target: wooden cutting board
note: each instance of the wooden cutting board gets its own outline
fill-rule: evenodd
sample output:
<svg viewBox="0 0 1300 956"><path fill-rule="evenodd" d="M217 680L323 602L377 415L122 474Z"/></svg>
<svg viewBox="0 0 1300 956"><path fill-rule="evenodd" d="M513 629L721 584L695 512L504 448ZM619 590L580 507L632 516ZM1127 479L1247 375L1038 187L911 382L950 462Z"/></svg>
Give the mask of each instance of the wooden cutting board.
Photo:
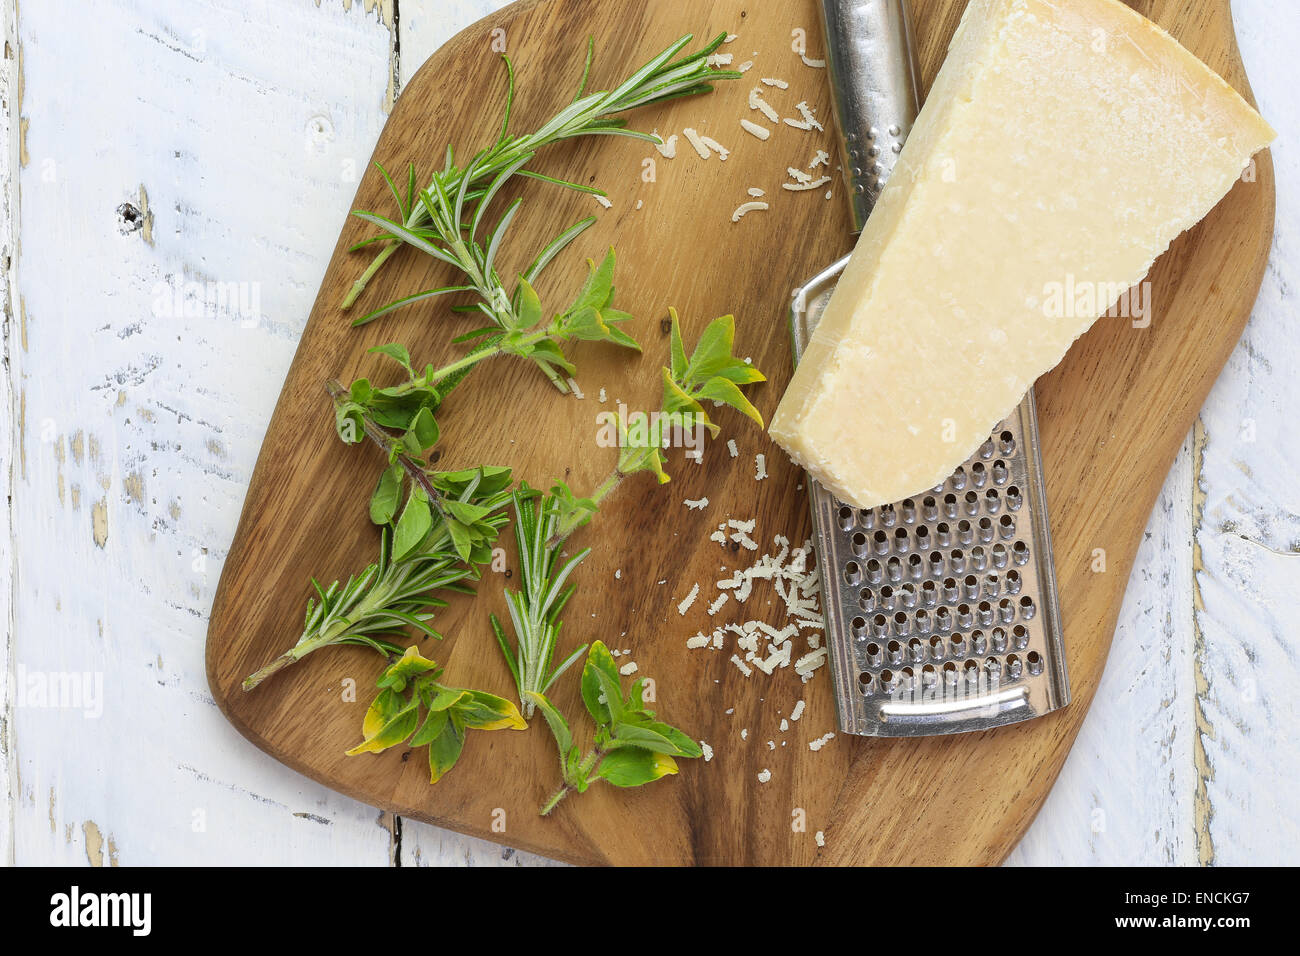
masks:
<svg viewBox="0 0 1300 956"><path fill-rule="evenodd" d="M558 781L553 741L539 722L526 733L475 733L454 773L430 787L423 752L349 758L380 662L373 651L326 649L246 695L239 680L295 642L311 577L344 577L373 560L377 539L364 510L380 461L373 447L344 448L334 436L325 379L387 374L364 350L387 341L405 341L421 364L458 355L448 341L473 323L430 304L353 331L337 303L369 258L346 251L367 227L347 220L270 425L212 611L207 648L208 679L219 707L251 742L303 774L377 807L566 861L617 864L991 864L1001 861L1026 830L1056 778L1096 691L1140 536L1175 454L1248 319L1266 264L1275 210L1272 164L1267 154L1205 221L1178 240L1152 271L1154 322L1138 331L1125 319L1103 319L1038 386L1038 399L1073 704L1038 721L979 735L899 742L838 736L815 754L807 742L835 728L826 670L805 686L790 670L745 680L723 654L686 650L685 639L710 624L702 600L683 618L675 608L697 580L707 596L729 560L707 536L725 517L757 518L756 540L803 539L810 532L801 476L766 437L733 414L719 419L742 452L736 461L717 443L701 465L677 463L672 485L630 480L576 543L597 549L579 572L580 591L567 612L566 642L604 639L657 679L661 714L714 747L712 762L685 762L681 774L631 793L598 786L542 820L535 809ZM788 116L804 98L830 124L825 73L804 65L792 46L803 30L811 57L822 55L814 2L526 0L467 30L431 58L402 94L373 157L394 170L413 158L427 174L451 140L463 157L493 138L506 83L491 44L504 38L521 80L514 130L531 129L571 97L588 32L597 38L593 82L602 89L682 34L739 33L727 51L756 64L749 76L712 94L633 114L636 126L673 134L690 125L734 149L728 162L700 161L683 138L671 162L640 142L589 139L552 147L536 161L539 170L605 187L615 204L603 212L589 198L531 181L505 258L516 269L544 237L590 213L601 219L552 269L538 291L556 305L610 243L619 249L618 302L637 316L631 330L646 348L643 359L591 345L574 349L585 400L561 396L531 368L501 360L476 371L444 408L441 467L507 463L536 486L561 476L585 490L612 468L612 451L596 447L596 414L616 401L653 409L668 345L663 319L675 304L692 339L717 314L736 313L739 349L772 377L754 398L769 417L790 375L786 313L791 289L852 248L840 183L834 197L781 191L787 165L803 168L833 137L782 127L764 144L740 130L748 91L759 77L784 77L791 87L767 97ZM503 575L487 573L477 599L457 599L438 619L449 640L422 644L456 683L511 694L512 685L487 626L488 611L503 612ZM1134 4L1249 96L1226 0L1144 0ZM964 4L961 0L919 0L913 4L926 89L937 71ZM450 278L406 249L392 260L358 305L367 309ZM385 184L371 171L359 187L355 208L387 210ZM751 185L767 190L773 209L730 222ZM554 696L567 712L581 712L571 680ZM784 734L778 724L802 698L808 709ZM766 454L770 478L754 480L754 454ZM688 512L682 501L706 496L708 509ZM1107 555L1104 574L1091 570L1097 548ZM654 182L643 180L645 159L654 159Z"/></svg>

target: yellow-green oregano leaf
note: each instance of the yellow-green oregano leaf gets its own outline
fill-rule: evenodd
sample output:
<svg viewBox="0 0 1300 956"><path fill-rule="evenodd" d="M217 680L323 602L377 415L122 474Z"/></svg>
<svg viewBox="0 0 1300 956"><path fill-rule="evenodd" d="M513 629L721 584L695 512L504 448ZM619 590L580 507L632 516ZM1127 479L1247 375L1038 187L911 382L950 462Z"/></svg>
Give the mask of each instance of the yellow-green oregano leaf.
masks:
<svg viewBox="0 0 1300 956"><path fill-rule="evenodd" d="M695 395L699 400L718 401L735 409L757 423L760 428L764 427L763 417L734 383L720 376L715 376L707 381Z"/></svg>
<svg viewBox="0 0 1300 956"><path fill-rule="evenodd" d="M597 776L615 786L622 788L631 788L640 786L678 772L677 764L671 756L633 748L613 750L604 757L597 769Z"/></svg>
<svg viewBox="0 0 1300 956"><path fill-rule="evenodd" d="M402 657L385 670L378 681L378 687L389 688L399 692L403 691L411 678L437 670L437 663L421 655L417 647L412 646L407 648Z"/></svg>
<svg viewBox="0 0 1300 956"><path fill-rule="evenodd" d="M384 690L376 699L368 710L363 722L363 742L347 752L348 757L366 753L379 753L403 742L416 730L419 712L415 704L403 701L394 691ZM401 706L395 706L394 700L401 701Z"/></svg>
<svg viewBox="0 0 1300 956"><path fill-rule="evenodd" d="M679 317L676 309L670 307L671 329L670 349L671 377L680 380L685 377L688 365L683 343Z"/></svg>
<svg viewBox="0 0 1300 956"><path fill-rule="evenodd" d="M453 712L467 728L489 731L506 729L523 730L527 729L527 724L514 703L497 696L481 691L466 691L462 697L453 707Z"/></svg>
<svg viewBox="0 0 1300 956"><path fill-rule="evenodd" d="M715 375L732 361L732 351L734 340L734 316L727 315L716 319L710 323L701 336L688 364L688 378L694 383L702 382Z"/></svg>

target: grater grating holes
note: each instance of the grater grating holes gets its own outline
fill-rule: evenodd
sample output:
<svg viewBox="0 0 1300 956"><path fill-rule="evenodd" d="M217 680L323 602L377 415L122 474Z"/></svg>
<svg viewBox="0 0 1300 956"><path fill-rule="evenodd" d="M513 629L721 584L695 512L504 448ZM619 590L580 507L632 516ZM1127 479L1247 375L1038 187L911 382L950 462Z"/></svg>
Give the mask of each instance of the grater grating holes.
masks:
<svg viewBox="0 0 1300 956"><path fill-rule="evenodd" d="M1016 435L1005 428L982 445L974 460L954 470L948 480L925 495L872 509L837 508L837 526L846 533L853 558L843 563L843 579L857 590L856 613L849 624L854 641L866 642L860 653L859 688L865 694L887 694L912 687L929 688L982 679L1002 683L1043 673L1043 655L1035 649L1022 658L1008 649L1024 652L1030 643L1030 626L1038 607L1026 593L1023 569L1033 556L1027 543L1020 537L1016 514L1024 505L1023 495L1005 458L1017 452Z"/></svg>

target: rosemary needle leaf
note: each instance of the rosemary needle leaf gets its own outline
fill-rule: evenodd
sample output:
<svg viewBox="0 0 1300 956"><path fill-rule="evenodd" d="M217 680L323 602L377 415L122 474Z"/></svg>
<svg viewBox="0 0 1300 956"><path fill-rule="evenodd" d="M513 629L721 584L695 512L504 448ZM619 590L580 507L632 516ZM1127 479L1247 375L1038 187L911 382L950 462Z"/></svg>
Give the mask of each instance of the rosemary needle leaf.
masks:
<svg viewBox="0 0 1300 956"><path fill-rule="evenodd" d="M565 661L555 668L542 691L544 693L551 687L560 676L570 669L572 665L580 659L583 653L587 650L588 646L584 644L573 652Z"/></svg>
<svg viewBox="0 0 1300 956"><path fill-rule="evenodd" d="M356 327L363 326L384 315L396 310L419 302L446 295L459 293L474 292L473 286L451 286L418 293L402 298L369 313L353 321L351 326Z"/></svg>
<svg viewBox="0 0 1300 956"><path fill-rule="evenodd" d="M490 614L490 621L494 634L511 674L517 685L521 680L516 659L511 649L509 641L499 620L495 614Z"/></svg>
<svg viewBox="0 0 1300 956"><path fill-rule="evenodd" d="M415 230L373 213L365 212L353 212L354 216L382 227L389 231L393 237L402 241L439 260L452 265L457 265L456 260L433 244L420 236Z"/></svg>
<svg viewBox="0 0 1300 956"><path fill-rule="evenodd" d="M375 165L383 177L397 205L400 216L404 220L408 217L410 211L389 174L382 164L376 162Z"/></svg>
<svg viewBox="0 0 1300 956"><path fill-rule="evenodd" d="M355 252L377 243L383 243L387 246L391 246L393 243L392 237L384 235L378 235L361 239L349 246L349 252Z"/></svg>
<svg viewBox="0 0 1300 956"><path fill-rule="evenodd" d="M534 283L551 261L580 235L596 222L596 216L583 219L567 230L550 243L538 256L523 274L522 278L530 283Z"/></svg>
<svg viewBox="0 0 1300 956"><path fill-rule="evenodd" d="M453 344L460 344L480 338L486 335L490 335L496 333L498 329L492 326L487 326L464 334L456 337L451 340Z"/></svg>
<svg viewBox="0 0 1300 956"><path fill-rule="evenodd" d="M586 194L606 197L606 192L601 189L578 183L549 176L529 170L521 169L517 173L524 177L541 181Z"/></svg>
<svg viewBox="0 0 1300 956"><path fill-rule="evenodd" d="M481 222L488 208L497 194L510 178L520 171L523 166L533 158L534 153L525 153L501 171L478 200L475 213L469 228L469 237L472 241L479 234Z"/></svg>
<svg viewBox="0 0 1300 956"><path fill-rule="evenodd" d="M595 43L594 36L589 35L587 41L586 56L583 70L577 92L574 97L574 101L581 99L585 91L594 58L594 51Z"/></svg>
<svg viewBox="0 0 1300 956"><path fill-rule="evenodd" d="M510 120L513 106L515 91L515 75L512 62L509 57L503 54L502 59L507 72L508 81L506 101L503 113L503 118L498 143L503 145L507 140Z"/></svg>
<svg viewBox="0 0 1300 956"><path fill-rule="evenodd" d="M490 235L483 261L482 271L484 275L490 277L494 275L494 264L502 241L511 223L522 205L522 199L515 199L509 206Z"/></svg>

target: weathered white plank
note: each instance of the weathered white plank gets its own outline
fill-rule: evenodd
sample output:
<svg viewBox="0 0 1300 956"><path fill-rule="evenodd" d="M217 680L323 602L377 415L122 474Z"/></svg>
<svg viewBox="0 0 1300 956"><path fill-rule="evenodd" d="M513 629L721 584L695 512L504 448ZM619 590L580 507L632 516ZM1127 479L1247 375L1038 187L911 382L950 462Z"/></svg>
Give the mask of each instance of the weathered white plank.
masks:
<svg viewBox="0 0 1300 956"><path fill-rule="evenodd" d="M444 44L462 30L481 19L509 5L509 0L400 0L399 15L399 33L400 47L399 76L403 85L409 82L421 65ZM505 37L507 49L510 37Z"/></svg>
<svg viewBox="0 0 1300 956"><path fill-rule="evenodd" d="M1185 444L1159 498L1137 556L1106 667L1096 698L1064 767L1038 818L1007 862L1014 865L1163 865L1195 862L1191 825L1194 781L1192 746L1194 729L1192 667L1191 441Z"/></svg>
<svg viewBox="0 0 1300 956"><path fill-rule="evenodd" d="M0 365L0 473L7 496L12 492L13 423L17 418L10 374L10 340L20 328L15 318L14 278L15 220L17 196L14 172L18 164L18 137L11 118L20 115L18 76L18 52L14 0L3 0L0 5L0 41L3 45L3 58L0 62L0 301L3 305L3 338L4 360ZM0 783L0 865L13 864L14 811L13 790L15 757L13 746L13 699L10 672L13 578L12 574L13 548L10 506L0 510L0 676Z"/></svg>
<svg viewBox="0 0 1300 956"><path fill-rule="evenodd" d="M16 563L13 662L27 680L88 675L90 690L102 678L102 716L87 719L80 709L19 706L14 717L17 862L86 863L387 862L390 836L376 812L310 783L253 749L220 717L207 692L202 660L206 615L268 416L363 165L381 128L391 66L391 34L373 4L204 0L183 4L116 0L97 5L93 27L63 3L24 3L18 25L25 81L19 293L26 305L26 336L10 352L21 427L13 504ZM244 305L208 302L222 283L235 283ZM120 202L137 207L124 218L114 211Z"/></svg>
<svg viewBox="0 0 1300 956"><path fill-rule="evenodd" d="M1294 731L1300 723L1300 630L1296 616L1300 595L1300 451L1295 439L1295 414L1300 405L1300 341L1295 334L1296 290L1300 285L1297 224L1300 220L1300 161L1293 147L1300 135L1294 84L1281 79L1294 71L1293 52L1300 40L1300 15L1259 0L1241 0L1233 5L1239 36L1263 112L1280 131L1279 146L1273 151L1278 183L1278 215L1273 254L1252 322L1203 413L1199 439L1197 559L1197 650L1203 783L1196 815L1201 860L1225 864L1295 864L1300 848L1300 739Z"/></svg>

